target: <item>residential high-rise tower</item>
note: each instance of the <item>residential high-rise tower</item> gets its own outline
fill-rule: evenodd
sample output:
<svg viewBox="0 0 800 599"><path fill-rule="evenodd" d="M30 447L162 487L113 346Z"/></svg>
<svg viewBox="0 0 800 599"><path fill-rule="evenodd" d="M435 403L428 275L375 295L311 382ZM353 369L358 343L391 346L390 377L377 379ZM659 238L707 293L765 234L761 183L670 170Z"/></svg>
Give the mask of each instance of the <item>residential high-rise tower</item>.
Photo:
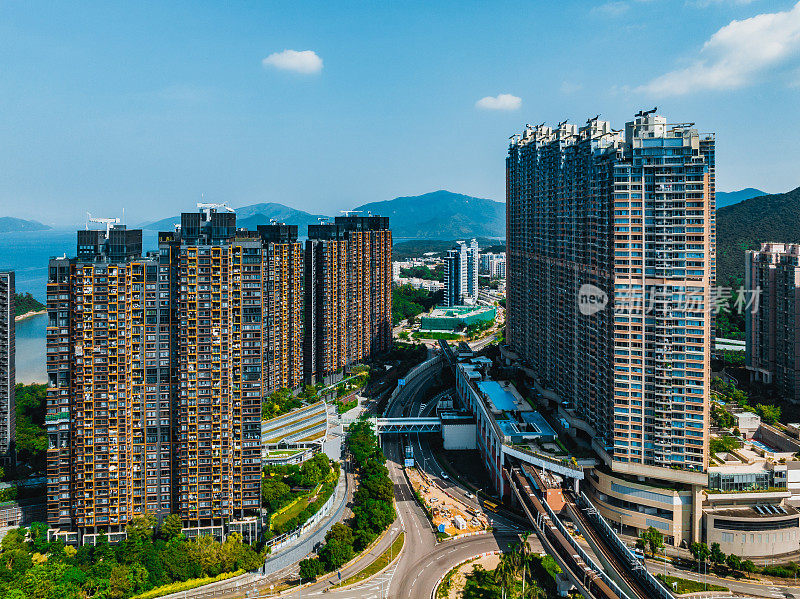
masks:
<svg viewBox="0 0 800 599"><path fill-rule="evenodd" d="M444 281L444 293L443 306L449 306L462 305L475 302L478 294L480 259L480 254L477 242L474 238L468 246L464 241L457 241L455 248L448 250L445 258Z"/></svg>
<svg viewBox="0 0 800 599"><path fill-rule="evenodd" d="M260 505L261 397L281 387L298 388L302 381L302 289L303 257L296 226L279 224L260 226L256 232L236 228L235 213L205 205L200 213L184 213L176 231L159 233L159 250L142 255L142 231L109 224L105 231L79 231L77 257L51 259L48 286L48 520L54 535L74 544L93 540L106 533L112 541L124 537L125 526L134 516L149 513L161 518L172 512L181 515L186 536L210 534L220 537L233 529L251 540L257 537Z"/></svg>
<svg viewBox="0 0 800 599"><path fill-rule="evenodd" d="M389 349L392 335L391 306L392 263L392 238L387 217L373 216L336 216L334 223L309 225L305 251L305 304L304 333L305 375L308 382L322 381L347 366Z"/></svg>
<svg viewBox="0 0 800 599"><path fill-rule="evenodd" d="M671 124L651 111L640 113L620 132L595 117L581 127L569 124L529 127L512 141L507 160L507 336L515 353L558 398L561 413L585 436L617 479L669 481L692 489L697 497L707 481L709 367L711 343L711 289L715 281L714 139L685 123ZM688 515L677 509L669 511L669 523L657 521L671 539L699 534L700 499ZM633 500L622 491L608 501L614 506L603 513L619 522L619 508Z"/></svg>
<svg viewBox="0 0 800 599"><path fill-rule="evenodd" d="M15 305L14 299L15 291L15 276L14 271L0 273L0 459L9 460L15 435Z"/></svg>
<svg viewBox="0 0 800 599"><path fill-rule="evenodd" d="M800 244L763 243L759 251L746 251L745 286L753 295L748 299L750 304L744 306L746 332L746 366L753 380L774 385L782 396L794 402L800 402Z"/></svg>

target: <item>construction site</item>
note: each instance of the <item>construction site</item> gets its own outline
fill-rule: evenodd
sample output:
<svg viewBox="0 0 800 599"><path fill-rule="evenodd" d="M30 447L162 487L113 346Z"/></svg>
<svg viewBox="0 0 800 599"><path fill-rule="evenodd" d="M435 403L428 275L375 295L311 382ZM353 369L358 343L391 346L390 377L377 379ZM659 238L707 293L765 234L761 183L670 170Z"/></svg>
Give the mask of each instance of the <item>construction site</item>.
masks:
<svg viewBox="0 0 800 599"><path fill-rule="evenodd" d="M437 532L450 536L457 536L484 531L489 528L489 523L483 512L469 507L460 502L448 493L439 487L421 470L410 467L406 469L406 474L414 491L422 503Z"/></svg>

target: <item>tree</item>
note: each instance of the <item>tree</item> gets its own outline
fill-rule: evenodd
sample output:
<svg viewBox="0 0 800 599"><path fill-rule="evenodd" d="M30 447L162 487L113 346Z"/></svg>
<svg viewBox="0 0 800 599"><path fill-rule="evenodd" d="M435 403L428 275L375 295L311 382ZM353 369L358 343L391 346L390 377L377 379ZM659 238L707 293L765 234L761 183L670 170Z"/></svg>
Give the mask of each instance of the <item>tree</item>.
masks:
<svg viewBox="0 0 800 599"><path fill-rule="evenodd" d="M528 539L530 533L526 532L521 536L521 543L517 546L516 551L518 554L518 562L522 569L522 593L523 599L526 595L525 587L526 583L526 576L528 567L532 554Z"/></svg>
<svg viewBox="0 0 800 599"><path fill-rule="evenodd" d="M326 543L334 539L339 541L345 545L353 545L354 538L352 529L348 525L338 522L337 521L325 535L325 539Z"/></svg>
<svg viewBox="0 0 800 599"><path fill-rule="evenodd" d="M326 571L322 562L317 557L312 559L305 559L299 562L299 575L301 579L315 579Z"/></svg>
<svg viewBox="0 0 800 599"><path fill-rule="evenodd" d="M716 571L721 564L725 562L727 556L722 551L719 542L714 542L716 543L712 543L710 551L710 558L714 565Z"/></svg>
<svg viewBox="0 0 800 599"><path fill-rule="evenodd" d="M494 571L494 580L501 586L503 599L505 599L507 593L515 577L514 574L514 570L513 555L508 553L503 553L498 564L498 565Z"/></svg>
<svg viewBox="0 0 800 599"><path fill-rule="evenodd" d="M320 559L325 565L327 570L330 571L337 569L348 561L353 557L353 545L346 545L341 541L337 539L333 539L326 543L324 547L320 550Z"/></svg>
<svg viewBox="0 0 800 599"><path fill-rule="evenodd" d="M262 480L262 505L268 508L271 513L279 509L292 492L289 486L276 478L265 477Z"/></svg>
<svg viewBox="0 0 800 599"><path fill-rule="evenodd" d="M646 544L650 551L651 556L655 557L656 552L662 547L664 546L663 534L653 527L650 527L641 533L640 537Z"/></svg>
<svg viewBox="0 0 800 599"><path fill-rule="evenodd" d="M744 572L749 573L754 573L757 569L756 565L750 560L746 560L741 563L741 568Z"/></svg>
<svg viewBox="0 0 800 599"><path fill-rule="evenodd" d="M182 522L180 516L176 514L169 514L162 523L160 530L160 536L164 539L168 541L182 534Z"/></svg>
<svg viewBox="0 0 800 599"><path fill-rule="evenodd" d="M691 544L689 549L694 558L699 561L705 561L709 556L711 552L706 543L702 542L695 542Z"/></svg>
<svg viewBox="0 0 800 599"><path fill-rule="evenodd" d="M733 571L738 571L742 569L742 562L741 558L737 555L733 554L729 554L726 558L725 562L728 567Z"/></svg>
<svg viewBox="0 0 800 599"><path fill-rule="evenodd" d="M698 563L698 572L700 571L700 567L701 561L704 565L706 560L709 556L711 552L706 543L702 542L694 542L689 546L690 553L694 556Z"/></svg>
<svg viewBox="0 0 800 599"><path fill-rule="evenodd" d="M755 406L756 413L761 417L761 419L771 426L779 421L781 414L781 410L780 406L759 404Z"/></svg>
<svg viewBox="0 0 800 599"><path fill-rule="evenodd" d="M137 544L141 544L143 541L152 539L155 523L155 518L150 514L145 514L145 515L135 517L126 527L126 532L129 540L130 540Z"/></svg>

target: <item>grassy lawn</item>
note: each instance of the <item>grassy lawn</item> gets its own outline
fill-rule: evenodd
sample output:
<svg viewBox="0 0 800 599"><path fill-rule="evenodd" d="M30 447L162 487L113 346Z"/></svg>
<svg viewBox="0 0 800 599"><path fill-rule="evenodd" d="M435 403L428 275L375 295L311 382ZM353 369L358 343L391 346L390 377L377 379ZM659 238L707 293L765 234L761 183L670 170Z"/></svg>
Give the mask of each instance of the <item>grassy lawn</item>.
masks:
<svg viewBox="0 0 800 599"><path fill-rule="evenodd" d="M413 337L416 339L423 339L446 340L460 340L464 337L460 334L441 332L424 332L421 331L413 333Z"/></svg>
<svg viewBox="0 0 800 599"><path fill-rule="evenodd" d="M405 533L401 532L388 549L364 569L351 576L331 587L333 589L357 583L375 574L387 566L390 562L390 558L393 559L397 557L402 549L404 544L404 537Z"/></svg>
<svg viewBox="0 0 800 599"><path fill-rule="evenodd" d="M677 594L681 595L683 594L707 591L729 591L728 588L720 585L708 584L701 582L685 579L679 577L669 576L665 577L660 574L656 577L661 581L666 583L670 590L673 588L673 583L677 582Z"/></svg>
<svg viewBox="0 0 800 599"><path fill-rule="evenodd" d="M321 487L321 485L307 494L300 497L277 513L271 518L270 529L281 528L287 522L298 516L312 501L313 498Z"/></svg>

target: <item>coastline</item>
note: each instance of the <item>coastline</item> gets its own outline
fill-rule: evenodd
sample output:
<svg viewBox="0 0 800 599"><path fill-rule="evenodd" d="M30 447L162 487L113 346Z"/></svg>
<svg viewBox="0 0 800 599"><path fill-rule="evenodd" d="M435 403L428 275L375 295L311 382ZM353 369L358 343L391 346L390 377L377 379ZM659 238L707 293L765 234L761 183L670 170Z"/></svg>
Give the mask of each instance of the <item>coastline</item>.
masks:
<svg viewBox="0 0 800 599"><path fill-rule="evenodd" d="M34 316L42 315L47 313L47 309L43 309L38 311L31 311L21 315L15 317L15 322L18 322Z"/></svg>

